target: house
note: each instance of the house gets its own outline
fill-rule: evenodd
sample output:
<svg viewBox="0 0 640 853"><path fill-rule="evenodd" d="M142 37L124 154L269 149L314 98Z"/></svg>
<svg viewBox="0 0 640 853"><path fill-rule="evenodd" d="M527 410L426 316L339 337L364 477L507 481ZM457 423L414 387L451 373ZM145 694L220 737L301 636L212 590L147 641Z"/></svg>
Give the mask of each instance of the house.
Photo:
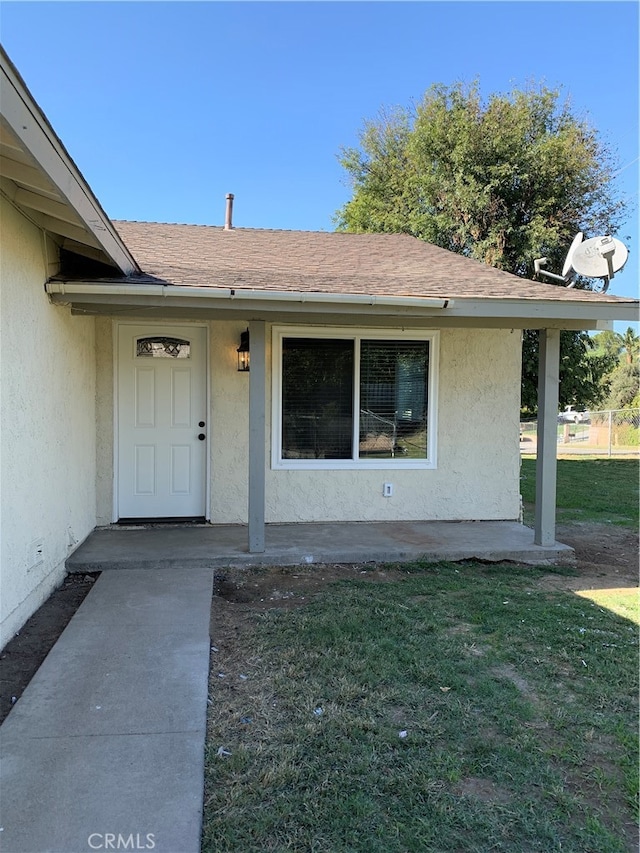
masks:
<svg viewBox="0 0 640 853"><path fill-rule="evenodd" d="M637 301L527 281L403 235L286 232L233 227L230 202L225 227L110 221L5 53L1 55L1 338L0 539L1 647L61 581L67 556L97 527L135 519L204 519L214 524L247 524L248 551L264 551L265 525L273 522L520 519L519 428L521 329L541 329L541 435L539 446L536 541L544 546L555 541L555 456L560 329L596 329L615 319L633 321L637 316Z"/></svg>

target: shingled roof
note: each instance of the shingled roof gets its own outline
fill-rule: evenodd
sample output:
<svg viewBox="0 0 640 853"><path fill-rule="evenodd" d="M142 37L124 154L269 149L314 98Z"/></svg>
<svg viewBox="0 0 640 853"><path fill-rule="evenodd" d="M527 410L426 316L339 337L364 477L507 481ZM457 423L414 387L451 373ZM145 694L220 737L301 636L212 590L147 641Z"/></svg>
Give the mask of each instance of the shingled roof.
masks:
<svg viewBox="0 0 640 853"><path fill-rule="evenodd" d="M628 298L567 288L547 283L530 281L432 245L408 235L293 231L239 228L144 222L114 221L114 225L145 274L166 284L218 288L393 296L434 297L449 299L514 299L583 302L634 302Z"/></svg>

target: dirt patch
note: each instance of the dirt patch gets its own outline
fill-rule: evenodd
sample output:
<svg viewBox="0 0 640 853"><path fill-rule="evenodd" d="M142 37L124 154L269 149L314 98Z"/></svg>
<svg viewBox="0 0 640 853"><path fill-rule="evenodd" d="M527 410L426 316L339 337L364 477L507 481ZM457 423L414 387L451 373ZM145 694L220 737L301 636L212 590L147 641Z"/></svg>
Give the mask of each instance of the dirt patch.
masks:
<svg viewBox="0 0 640 853"><path fill-rule="evenodd" d="M505 790L490 780L476 777L467 777L459 782L454 789L454 792L457 796L474 798L484 802L496 802L505 804L511 801L512 798L509 792Z"/></svg>
<svg viewBox="0 0 640 853"><path fill-rule="evenodd" d="M558 525L556 534L559 541L569 545L575 550L575 561L572 565L577 573L573 576L563 576L551 574L540 581L537 585L541 588L552 590L608 589L638 587L639 583L639 544L638 533L630 529L603 524L577 523Z"/></svg>
<svg viewBox="0 0 640 853"><path fill-rule="evenodd" d="M375 568L373 564L313 564L309 566L289 567L278 566L259 568L230 567L214 576L214 595L229 603L240 604L251 604L253 609L260 610L276 607L295 607L307 602L321 591L326 584L346 579L362 579L374 583L382 583L397 579L399 573L392 569L388 570Z"/></svg>
<svg viewBox="0 0 640 853"><path fill-rule="evenodd" d="M511 682L520 692L524 696L533 702L537 702L537 696L528 683L517 671L511 664L504 664L498 667L494 667L493 672L498 678L505 679Z"/></svg>
<svg viewBox="0 0 640 853"><path fill-rule="evenodd" d="M60 586L7 644L0 654L0 723L5 719L14 703L21 695L59 637L91 589L99 574L68 575Z"/></svg>

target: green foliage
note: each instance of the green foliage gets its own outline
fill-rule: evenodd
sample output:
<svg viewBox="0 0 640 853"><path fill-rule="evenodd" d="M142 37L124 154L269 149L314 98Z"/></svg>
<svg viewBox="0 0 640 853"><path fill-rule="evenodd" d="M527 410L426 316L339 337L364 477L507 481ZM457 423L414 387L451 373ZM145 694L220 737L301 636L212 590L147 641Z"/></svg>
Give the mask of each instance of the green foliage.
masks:
<svg viewBox="0 0 640 853"><path fill-rule="evenodd" d="M365 123L358 149L343 149L340 161L350 176L355 194L336 215L338 229L359 232L404 232L519 275L533 274L533 258L543 254L559 264L575 231L614 230L625 204L612 196L610 185L614 164L607 148L599 141L596 131L571 114L568 103L559 104L559 92L544 88L493 95L483 104L477 82L470 86L432 86L414 110L399 108L381 113L377 120Z"/></svg>
<svg viewBox="0 0 640 853"><path fill-rule="evenodd" d="M621 355L625 363L631 365L634 361L637 362L640 355L640 337L636 335L631 327L628 327L624 334L620 334L614 333L616 339L619 344Z"/></svg>
<svg viewBox="0 0 640 853"><path fill-rule="evenodd" d="M585 332L562 331L560 343L560 374L559 405L561 409L568 404L594 408L603 404L608 392L608 384L606 378L612 367L611 355L597 351L593 339ZM525 330L523 334L523 365L521 403L522 408L533 414L537 408L537 378L539 335L538 330Z"/></svg>
<svg viewBox="0 0 640 853"><path fill-rule="evenodd" d="M360 147L342 149L340 161L352 181L353 197L335 214L336 228L343 231L405 233L521 276L532 276L534 257L549 257L550 268L559 268L575 232L616 233L627 206L614 192L612 180L617 163L594 129L572 113L568 102L560 103L559 92L542 86L504 95L495 93L483 102L477 82L470 85L432 86L415 108L382 111L376 120L366 122L360 137ZM597 386L606 365L600 358L586 359L590 348L583 332L563 334L561 402L587 405L598 402ZM531 408L537 382L537 356L533 358L535 342L530 336L523 357L523 406Z"/></svg>
<svg viewBox="0 0 640 853"><path fill-rule="evenodd" d="M611 361L611 370L616 365L620 357L620 350L619 335L612 330L606 330L598 333L592 337L594 348L594 352L600 355L606 355Z"/></svg>
<svg viewBox="0 0 640 853"><path fill-rule="evenodd" d="M624 334L607 331L601 332L593 337L596 355L606 360L609 366L602 383L604 393L604 405L611 409L640 408L640 337L636 335L632 328L628 327Z"/></svg>
<svg viewBox="0 0 640 853"><path fill-rule="evenodd" d="M640 366L637 360L635 362L629 363L622 361L611 374L609 395L606 402L607 408L616 409L635 407L639 406L640 386Z"/></svg>

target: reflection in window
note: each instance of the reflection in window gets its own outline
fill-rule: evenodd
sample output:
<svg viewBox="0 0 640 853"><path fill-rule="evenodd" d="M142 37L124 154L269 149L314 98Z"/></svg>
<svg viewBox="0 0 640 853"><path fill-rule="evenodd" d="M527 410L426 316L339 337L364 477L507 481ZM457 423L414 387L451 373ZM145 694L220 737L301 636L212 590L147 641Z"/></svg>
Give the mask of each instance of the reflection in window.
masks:
<svg viewBox="0 0 640 853"><path fill-rule="evenodd" d="M362 340L361 345L360 372L359 458L394 458L398 456L407 456L411 458L427 458L427 389L429 354L429 345L427 341L396 341Z"/></svg>
<svg viewBox="0 0 640 853"><path fill-rule="evenodd" d="M137 357L162 358L190 358L190 342L186 340L172 337L146 337L137 339L137 348L136 353Z"/></svg>
<svg viewBox="0 0 640 853"><path fill-rule="evenodd" d="M283 458L352 459L353 419L353 383L354 341L305 338L284 338L283 343L283 373Z"/></svg>
<svg viewBox="0 0 640 853"><path fill-rule="evenodd" d="M282 436L281 459L367 460L404 458L426 460L428 448L427 433L428 412L429 340L342 339L285 337L282 341Z"/></svg>

